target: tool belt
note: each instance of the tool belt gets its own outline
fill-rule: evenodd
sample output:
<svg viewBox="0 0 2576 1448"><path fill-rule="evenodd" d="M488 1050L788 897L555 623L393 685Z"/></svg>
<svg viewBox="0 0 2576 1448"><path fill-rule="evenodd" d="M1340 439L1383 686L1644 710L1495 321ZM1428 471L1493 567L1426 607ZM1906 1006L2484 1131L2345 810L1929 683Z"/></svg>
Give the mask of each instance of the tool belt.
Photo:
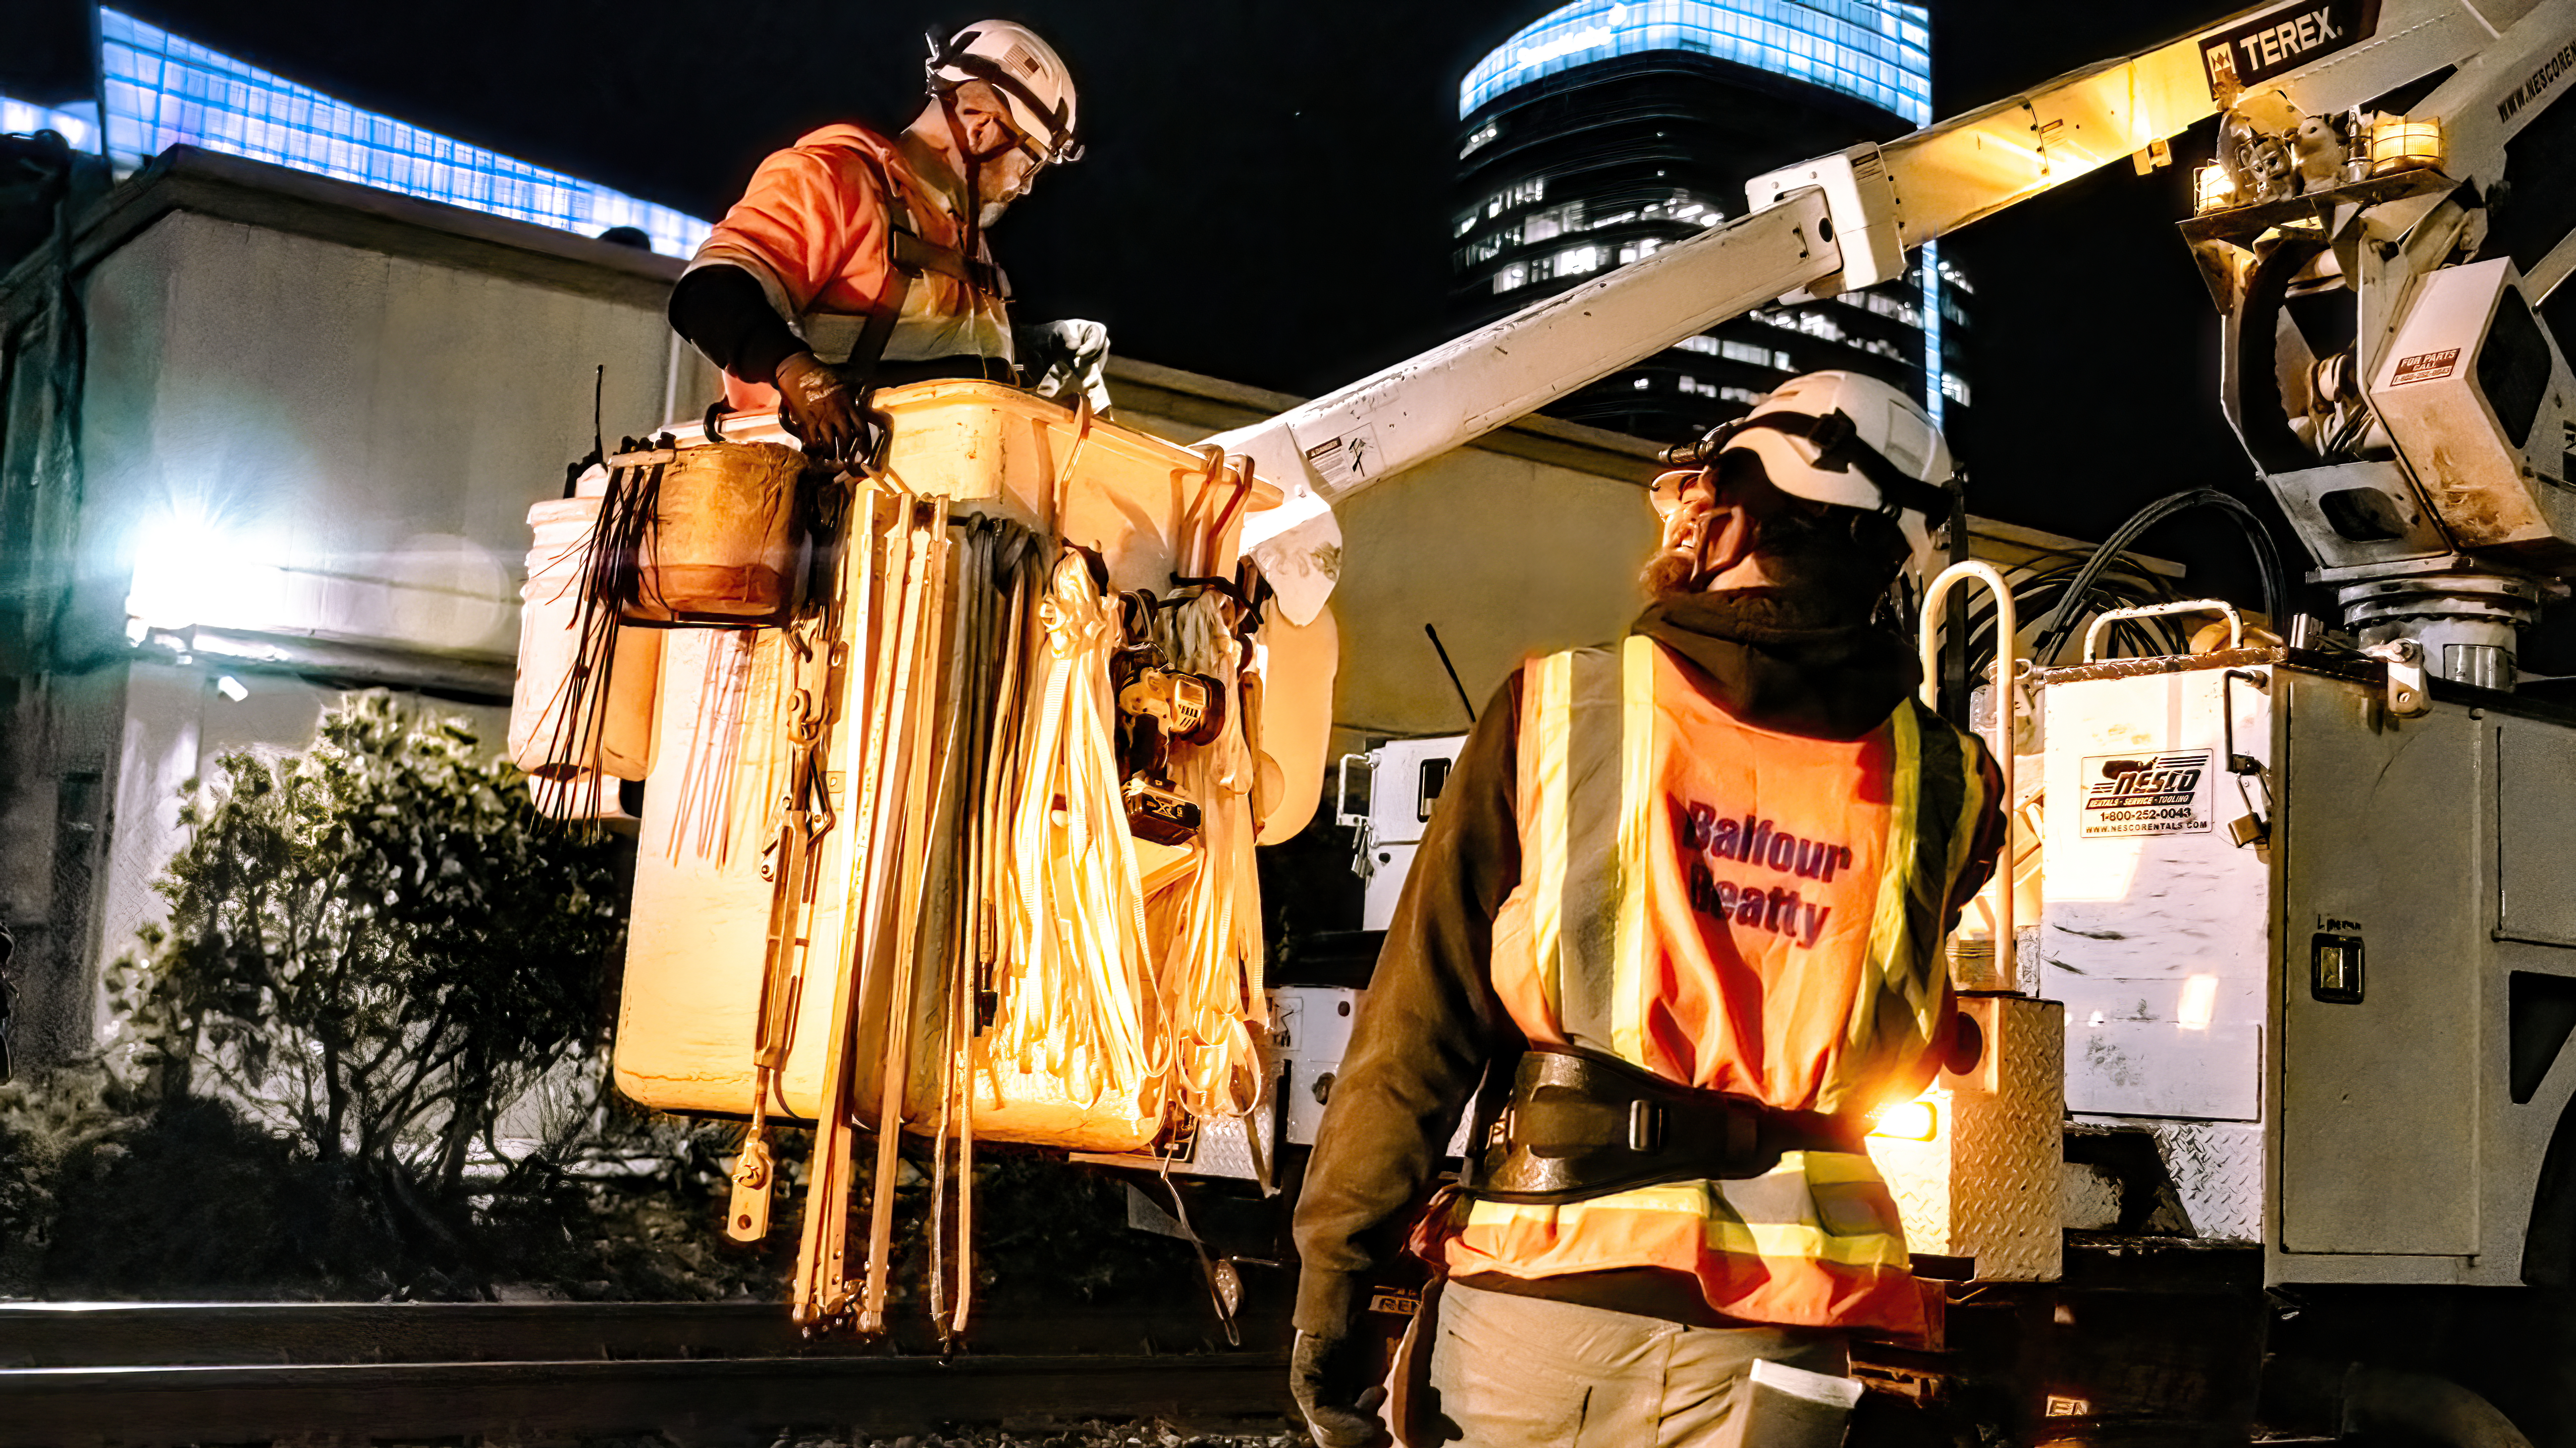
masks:
<svg viewBox="0 0 2576 1448"><path fill-rule="evenodd" d="M1664 1182L1758 1177L1775 1168L1784 1152L1798 1150L1860 1151L1860 1124L1820 1113L1779 1110L1750 1098L1681 1086L1627 1062L1567 1047L1538 1045L1519 1058L1509 1102L1484 1134L1484 1146L1471 1160L1467 1190L1479 1199L1555 1206Z"/></svg>

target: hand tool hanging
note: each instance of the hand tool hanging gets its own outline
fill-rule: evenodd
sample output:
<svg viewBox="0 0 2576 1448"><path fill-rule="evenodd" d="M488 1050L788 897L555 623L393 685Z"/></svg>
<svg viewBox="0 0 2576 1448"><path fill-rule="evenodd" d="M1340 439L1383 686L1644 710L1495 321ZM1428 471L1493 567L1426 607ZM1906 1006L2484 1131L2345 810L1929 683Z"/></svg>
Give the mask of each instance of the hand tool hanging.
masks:
<svg viewBox="0 0 2576 1448"><path fill-rule="evenodd" d="M887 716L895 625L904 608L912 532L907 525L910 498L873 479L862 487L852 506L852 546L843 553L838 587L850 599L852 637L867 646L867 656L854 690L858 724L849 734L858 755L851 763L853 805L849 824L855 867L847 884L840 957L836 964L825 1038L813 1153L791 1297L791 1317L811 1329L840 1316L848 1304L844 1254L853 1144L847 1109L850 1051L862 981L878 938L869 902L881 899Z"/></svg>
<svg viewBox="0 0 2576 1448"><path fill-rule="evenodd" d="M906 659L898 670L909 691L901 697L904 760L899 879L893 906L891 954L876 968L888 971L875 1167L859 1331L872 1335L883 1331L893 1219L893 1203L906 1083L910 1074L916 951L921 934L925 872L936 861L928 823L938 812L937 795L948 786L945 753L935 727L940 718L944 617L950 591L947 574L948 543L944 502L926 500L913 503L917 577L907 606L918 613L906 636Z"/></svg>
<svg viewBox="0 0 2576 1448"><path fill-rule="evenodd" d="M827 741L837 717L849 647L842 636L842 591L825 589L823 609L788 626L785 637L794 656L793 679L782 713L789 749L787 781L778 802L779 824L765 852L761 875L773 883L754 1059L753 1115L735 1168L726 1230L735 1240L756 1241L767 1235L774 1165L766 1139L766 1124L777 1077L786 1065L795 1006L803 994L824 836L838 823L829 792ZM823 539L835 536L848 496L839 484L819 489L815 533Z"/></svg>
<svg viewBox="0 0 2576 1448"><path fill-rule="evenodd" d="M996 826L1007 803L1001 799L1007 741L1019 728L1016 638L1023 619L1036 550L1034 533L1014 521L989 514L966 519L959 545L956 703L958 754L955 764L957 829L947 843L955 887L941 1016L944 1025L938 1061L938 1113L933 1132L932 1194L927 1218L930 1241L930 1311L945 1340L952 1342L965 1331L973 1284L972 1233L973 1147L972 1039L989 1019L990 982L997 946L990 875ZM953 1307L946 1286L952 1238L947 1209L951 1141L956 1142L956 1209L953 1235L956 1288Z"/></svg>

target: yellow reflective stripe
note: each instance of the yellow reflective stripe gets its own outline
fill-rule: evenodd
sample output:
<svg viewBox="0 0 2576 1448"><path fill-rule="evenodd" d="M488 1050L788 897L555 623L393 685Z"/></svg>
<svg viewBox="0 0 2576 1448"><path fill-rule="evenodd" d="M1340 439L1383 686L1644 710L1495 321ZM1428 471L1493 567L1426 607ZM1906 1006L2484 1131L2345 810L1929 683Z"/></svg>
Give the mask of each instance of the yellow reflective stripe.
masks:
<svg viewBox="0 0 2576 1448"><path fill-rule="evenodd" d="M1686 1219L1696 1225L1706 1246L1717 1252L1777 1259L1810 1259L1846 1266L1908 1269L1911 1263L1900 1231L1840 1233L1829 1232L1817 1220L1754 1220L1746 1218L1720 1182L1665 1184L1557 1206L1474 1200L1465 1222L1468 1230L1526 1227L1561 1236L1579 1236L1590 1215L1644 1214ZM1831 1160L1843 1153L1790 1153L1774 1172L1802 1176L1807 1186L1877 1181L1864 1157L1852 1168ZM1802 1192L1798 1199L1812 1204L1812 1197Z"/></svg>
<svg viewBox="0 0 2576 1448"><path fill-rule="evenodd" d="M1532 702L1537 752L1534 775L1536 799L1535 859L1528 862L1535 875L1531 914L1532 945L1543 996L1550 1019L1562 1020L1561 993L1563 902L1569 842L1569 749L1572 718L1572 654L1559 652L1541 659L1534 668L1538 697Z"/></svg>
<svg viewBox="0 0 2576 1448"><path fill-rule="evenodd" d="M1810 1185L1882 1184L1882 1176L1871 1158L1865 1153L1833 1151L1809 1151L1784 1154L1784 1163L1794 1156L1802 1159L1805 1178Z"/></svg>
<svg viewBox="0 0 2576 1448"><path fill-rule="evenodd" d="M1772 1258L1804 1258L1852 1267L1882 1267L1909 1271L1911 1258L1900 1234L1876 1233L1836 1236L1808 1224L1751 1224L1721 1216L1708 1219L1704 1232L1711 1246L1723 1252Z"/></svg>
<svg viewBox="0 0 2576 1448"><path fill-rule="evenodd" d="M1922 782L1920 726L1911 699L1901 702L1890 717L1891 780L1881 873L1862 979L1847 1026L1847 1046L1865 1049L1876 1017L1880 988L1895 994L1913 1006L1920 1038L1929 1040L1938 1006L1938 990L1923 991L1913 979L1916 952L1909 927L1908 904L1919 868L1920 842L1918 832ZM1819 1109L1838 1110L1839 1100L1819 1100Z"/></svg>
<svg viewBox="0 0 2576 1448"><path fill-rule="evenodd" d="M1649 923L1647 858L1658 793L1654 776L1656 643L1644 635L1631 635L1623 643L1621 662L1621 738L1617 913L1613 966L1612 1051L1622 1059L1642 1065L1646 1062L1643 1033L1647 987L1646 955Z"/></svg>
<svg viewBox="0 0 2576 1448"><path fill-rule="evenodd" d="M1917 1040L1929 1043L1936 1029L1947 968L1940 949L1941 916L1936 912L1921 924L1932 936L1920 941L1911 938L1915 922L1907 915L1901 949L1890 956L1885 966L1889 987L1913 1006ZM1921 832L1925 780L1919 713L1911 699L1900 704L1893 786L1908 843L1903 890L1910 897L1924 888ZM1946 893L1947 879L1932 887Z"/></svg>
<svg viewBox="0 0 2576 1448"><path fill-rule="evenodd" d="M1962 789L1959 813L1952 827L1945 862L1945 872L1937 887L1939 893L1931 899L1936 931L1946 919L1950 902L1948 895L1964 874L1985 800L1985 782L1982 772L1975 767L1975 748L1966 737L1956 740ZM2010 843L2008 833L1996 868L2007 889L2011 878Z"/></svg>

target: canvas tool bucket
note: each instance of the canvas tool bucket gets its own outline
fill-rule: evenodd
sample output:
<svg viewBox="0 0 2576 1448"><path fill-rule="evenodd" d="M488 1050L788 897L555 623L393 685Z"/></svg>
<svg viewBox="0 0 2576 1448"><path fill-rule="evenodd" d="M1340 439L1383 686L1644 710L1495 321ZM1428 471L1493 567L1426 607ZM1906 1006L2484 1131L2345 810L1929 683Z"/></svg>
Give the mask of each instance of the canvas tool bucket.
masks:
<svg viewBox="0 0 2576 1448"><path fill-rule="evenodd" d="M750 624L776 619L794 606L795 530L799 481L807 464L799 450L770 442L723 442L683 449L664 471L638 560L638 589L630 616L646 621Z"/></svg>

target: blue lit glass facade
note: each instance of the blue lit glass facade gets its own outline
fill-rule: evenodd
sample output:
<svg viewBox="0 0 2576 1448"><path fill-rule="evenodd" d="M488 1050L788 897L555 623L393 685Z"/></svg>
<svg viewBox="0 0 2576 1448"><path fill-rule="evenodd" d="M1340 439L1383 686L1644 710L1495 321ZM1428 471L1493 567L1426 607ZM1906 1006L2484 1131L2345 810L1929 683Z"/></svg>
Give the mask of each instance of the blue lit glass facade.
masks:
<svg viewBox="0 0 2576 1448"><path fill-rule="evenodd" d="M99 11L106 153L119 168L134 168L168 147L186 144L586 235L622 225L640 228L663 255L688 256L712 228L703 220L354 107L108 8Z"/></svg>
<svg viewBox="0 0 2576 1448"><path fill-rule="evenodd" d="M1479 62L1460 84L1459 114L1463 118L1503 93L1551 74L1621 56L1665 50L1701 54L1825 87L1876 106L1920 127L1931 119L1928 23L1923 6L1864 0L1578 0L1548 13Z"/></svg>
<svg viewBox="0 0 2576 1448"><path fill-rule="evenodd" d="M1452 217L1455 310L1461 325L1479 325L1741 213L1749 178L1863 141L1885 141L1932 119L1928 20L1924 7L1893 0L1574 0L1546 13L1476 64L1460 83L1460 210ZM1839 367L1878 376L1915 394L1957 440L1968 384L1945 368L1946 346L1966 324L1958 275L1927 245L1904 280L1819 302L1765 306L1587 387L1549 409L1560 416L1661 440L1679 440L1741 413L1790 375Z"/></svg>

